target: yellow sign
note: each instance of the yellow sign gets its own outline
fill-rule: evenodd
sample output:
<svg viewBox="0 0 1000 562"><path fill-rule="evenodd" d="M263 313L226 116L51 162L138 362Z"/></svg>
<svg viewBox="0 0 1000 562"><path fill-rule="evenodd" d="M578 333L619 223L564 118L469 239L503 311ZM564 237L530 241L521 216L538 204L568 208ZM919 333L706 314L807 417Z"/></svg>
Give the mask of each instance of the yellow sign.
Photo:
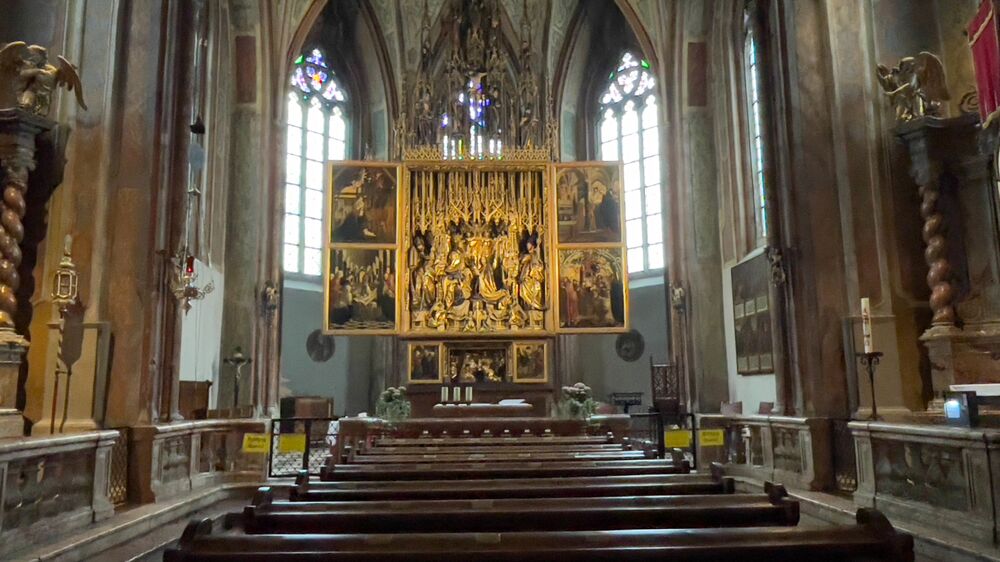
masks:
<svg viewBox="0 0 1000 562"><path fill-rule="evenodd" d="M279 436L278 453L303 453L306 449L306 435L304 434L285 434Z"/></svg>
<svg viewBox="0 0 1000 562"><path fill-rule="evenodd" d="M701 446L723 446L725 441L724 436L724 431L721 429L705 429L699 431L699 441Z"/></svg>
<svg viewBox="0 0 1000 562"><path fill-rule="evenodd" d="M691 446L692 434L690 430L667 430L664 434L664 443L666 448L687 448Z"/></svg>
<svg viewBox="0 0 1000 562"><path fill-rule="evenodd" d="M245 453L268 453L268 444L269 434L253 433L245 433L243 437L242 451Z"/></svg>

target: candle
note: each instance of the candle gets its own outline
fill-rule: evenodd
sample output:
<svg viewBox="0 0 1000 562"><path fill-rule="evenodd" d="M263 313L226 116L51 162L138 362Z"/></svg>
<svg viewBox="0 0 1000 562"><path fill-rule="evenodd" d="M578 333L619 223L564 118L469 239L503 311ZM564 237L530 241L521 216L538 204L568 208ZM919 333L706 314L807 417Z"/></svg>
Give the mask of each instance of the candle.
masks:
<svg viewBox="0 0 1000 562"><path fill-rule="evenodd" d="M186 271L189 275L190 274L194 272L194 256L189 255L188 257L187 255L186 266Z"/></svg>
<svg viewBox="0 0 1000 562"><path fill-rule="evenodd" d="M872 331L871 314L870 299L867 297L861 299L861 309L864 351L866 353L873 353L874 350L873 345Z"/></svg>
<svg viewBox="0 0 1000 562"><path fill-rule="evenodd" d="M465 396L466 402L467 402L471 403L473 399L473 390L472 386L468 386L467 388L466 386Z"/></svg>
<svg viewBox="0 0 1000 562"><path fill-rule="evenodd" d="M440 397L441 403L446 403L448 400L448 391L447 387L443 386L441 386L440 391Z"/></svg>
<svg viewBox="0 0 1000 562"><path fill-rule="evenodd" d="M461 402L461 388L458 386L454 386L452 390L452 395L454 403L455 402Z"/></svg>

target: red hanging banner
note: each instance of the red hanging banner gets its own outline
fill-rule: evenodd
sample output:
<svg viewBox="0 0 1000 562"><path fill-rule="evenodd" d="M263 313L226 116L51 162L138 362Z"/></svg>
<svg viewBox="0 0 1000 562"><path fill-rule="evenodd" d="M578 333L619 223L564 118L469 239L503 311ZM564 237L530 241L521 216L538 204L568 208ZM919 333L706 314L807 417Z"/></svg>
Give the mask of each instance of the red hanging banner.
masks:
<svg viewBox="0 0 1000 562"><path fill-rule="evenodd" d="M985 127L1000 115L1000 30L997 23L995 0L983 0L968 27L968 35L975 71L981 117Z"/></svg>

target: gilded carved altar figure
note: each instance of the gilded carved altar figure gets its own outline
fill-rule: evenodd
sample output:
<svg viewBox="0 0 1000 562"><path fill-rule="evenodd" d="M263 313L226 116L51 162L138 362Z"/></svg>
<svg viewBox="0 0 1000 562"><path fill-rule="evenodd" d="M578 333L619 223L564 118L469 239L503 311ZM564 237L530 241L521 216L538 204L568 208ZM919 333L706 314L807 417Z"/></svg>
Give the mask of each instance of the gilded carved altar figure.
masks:
<svg viewBox="0 0 1000 562"><path fill-rule="evenodd" d="M951 99L946 84L944 69L940 59L935 55L925 51L914 57L906 57L900 60L896 67L890 69L881 64L876 67L879 82L896 111L897 121L908 121L918 117L929 116L940 116L941 102Z"/></svg>
<svg viewBox="0 0 1000 562"><path fill-rule="evenodd" d="M470 333L527 330L543 330L545 326L547 264L541 242L544 238L544 210L541 176L523 176L523 183L512 180L503 172L491 172L442 176L418 173L411 189L410 219L412 244L407 263L410 323L413 330ZM447 183L436 183L447 176Z"/></svg>
<svg viewBox="0 0 1000 562"><path fill-rule="evenodd" d="M61 56L57 56L56 65L49 64L47 48L36 45L29 46L20 40L6 44L0 50L0 83L11 84L18 107L38 115L48 115L53 91L62 85L74 92L79 105L86 110L87 106L83 98L81 81L76 69L68 60Z"/></svg>

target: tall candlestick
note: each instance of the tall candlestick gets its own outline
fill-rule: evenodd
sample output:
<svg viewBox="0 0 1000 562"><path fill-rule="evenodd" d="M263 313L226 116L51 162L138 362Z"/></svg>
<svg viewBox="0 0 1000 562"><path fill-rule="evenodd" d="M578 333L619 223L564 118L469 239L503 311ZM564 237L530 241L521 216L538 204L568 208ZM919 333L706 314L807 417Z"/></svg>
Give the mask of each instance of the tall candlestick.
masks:
<svg viewBox="0 0 1000 562"><path fill-rule="evenodd" d="M453 389L452 395L454 403L455 402L461 402L462 397L461 394L461 387L457 386L454 386Z"/></svg>
<svg viewBox="0 0 1000 562"><path fill-rule="evenodd" d="M874 350L873 345L872 330L871 313L870 300L867 296L861 299L861 309L863 336L864 353L872 353Z"/></svg>
<svg viewBox="0 0 1000 562"><path fill-rule="evenodd" d="M441 403L446 403L448 400L448 391L447 387L443 386L442 386L440 390L440 397Z"/></svg>
<svg viewBox="0 0 1000 562"><path fill-rule="evenodd" d="M473 399L473 387L471 386L467 386L465 392L465 401L471 403Z"/></svg>

